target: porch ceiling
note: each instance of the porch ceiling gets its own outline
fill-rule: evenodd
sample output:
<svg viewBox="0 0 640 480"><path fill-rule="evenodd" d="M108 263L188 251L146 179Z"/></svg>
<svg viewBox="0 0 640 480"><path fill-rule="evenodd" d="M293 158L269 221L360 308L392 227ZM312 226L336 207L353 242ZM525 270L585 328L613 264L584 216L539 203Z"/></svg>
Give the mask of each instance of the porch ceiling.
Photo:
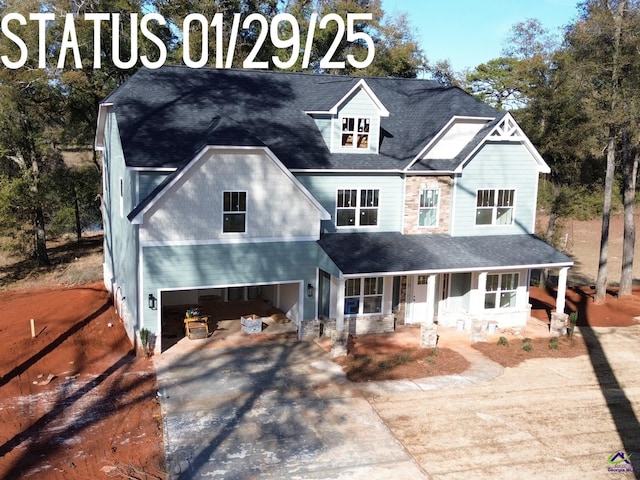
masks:
<svg viewBox="0 0 640 480"><path fill-rule="evenodd" d="M439 234L419 235L404 235L398 232L369 233L326 234L318 242L321 247L345 275L366 273L472 271L483 270L492 270L510 267L540 268L545 267L565 267L573 265L573 260L534 235L503 235L460 237Z"/></svg>

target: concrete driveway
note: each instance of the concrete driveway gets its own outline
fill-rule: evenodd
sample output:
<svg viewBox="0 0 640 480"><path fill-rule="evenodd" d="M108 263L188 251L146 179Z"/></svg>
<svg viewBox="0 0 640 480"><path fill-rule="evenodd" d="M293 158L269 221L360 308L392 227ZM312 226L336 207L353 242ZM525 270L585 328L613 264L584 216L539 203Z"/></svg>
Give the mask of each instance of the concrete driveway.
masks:
<svg viewBox="0 0 640 480"><path fill-rule="evenodd" d="M412 381L351 384L323 350L313 343L294 342L225 349L206 349L166 354L155 358L165 420L165 442L172 478L196 478L405 479L550 479L640 478L640 373L638 352L640 325L621 328L581 328L578 334L588 340L589 355L564 359L531 359L514 368L503 369L468 346L460 350L472 363L472 367L462 375Z"/></svg>
<svg viewBox="0 0 640 480"><path fill-rule="evenodd" d="M175 348L155 357L164 422L165 444L170 478L281 479L349 479L428 478L390 431L368 402L346 380L342 371L317 344L306 342L283 342L232 348L205 348L207 344L186 340L188 348Z"/></svg>

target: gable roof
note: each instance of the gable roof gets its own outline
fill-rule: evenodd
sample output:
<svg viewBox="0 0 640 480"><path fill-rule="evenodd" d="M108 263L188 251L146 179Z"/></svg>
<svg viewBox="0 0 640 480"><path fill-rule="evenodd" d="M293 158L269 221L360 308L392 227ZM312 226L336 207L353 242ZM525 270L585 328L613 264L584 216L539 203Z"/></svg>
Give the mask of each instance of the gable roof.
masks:
<svg viewBox="0 0 640 480"><path fill-rule="evenodd" d="M510 268L536 268L572 266L574 261L533 234L453 237L443 234L421 235L404 235L399 232L375 232L373 233L350 233L326 234L317 242L344 275L369 274L386 274L406 272L413 272L417 273L490 270L502 270Z"/></svg>
<svg viewBox="0 0 640 480"><path fill-rule="evenodd" d="M379 99L367 84L364 79L361 79L334 105L328 111L311 111L305 112L310 114L317 113L322 113L336 115L342 106L348 103L349 98L358 90L362 90L366 93L378 110L379 115L385 117L389 116L389 112L381 102Z"/></svg>
<svg viewBox="0 0 640 480"><path fill-rule="evenodd" d="M248 145L242 146L232 143L228 146L220 145L208 145L203 141L202 148L194 155L192 159L181 168L176 170L169 175L129 213L127 217L132 223L137 224L144 223L144 216L166 194L173 185L186 175L190 175L197 170L197 166L208 152L223 151L228 150L236 152L241 150L248 152L259 151L264 152L267 158L271 160L296 188L318 212L320 220L326 220L330 219L330 215L318 201L299 181L290 171L285 168L282 164L270 151L267 147L256 148ZM220 123L217 119L211 128L216 131ZM240 130L240 137L236 137L235 128L231 138L245 138Z"/></svg>
<svg viewBox="0 0 640 480"><path fill-rule="evenodd" d="M230 145L235 141L244 146L267 146L289 170L402 170L408 167L433 137L437 135L453 116L496 118L500 113L457 87L444 86L429 80L367 77L361 78L333 75L226 69L192 69L182 66L165 66L157 70L141 69L102 103L115 112L127 166L141 168L178 168L190 160L202 147L204 142L209 145ZM330 111L355 89L364 86L390 114L381 118L381 140L378 154L330 153L314 121L306 112Z"/></svg>

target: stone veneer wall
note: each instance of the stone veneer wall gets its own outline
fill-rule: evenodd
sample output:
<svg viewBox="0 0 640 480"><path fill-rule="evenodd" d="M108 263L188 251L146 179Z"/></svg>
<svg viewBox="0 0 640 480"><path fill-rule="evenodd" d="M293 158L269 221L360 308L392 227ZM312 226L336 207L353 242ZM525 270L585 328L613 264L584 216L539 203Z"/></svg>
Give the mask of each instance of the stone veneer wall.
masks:
<svg viewBox="0 0 640 480"><path fill-rule="evenodd" d="M403 231L404 234L447 233L448 233L450 220L451 208L452 184L452 178L448 176L429 177L425 176L407 176L405 186L405 197ZM425 189L440 189L439 206L439 221L437 227L421 227L418 225L420 192Z"/></svg>
<svg viewBox="0 0 640 480"><path fill-rule="evenodd" d="M374 315L351 317L344 317L345 331L351 334L387 333L395 331L395 317L392 313L385 315ZM335 330L336 326L336 318L327 319L325 318L321 320L323 325L322 332L324 336L329 336L331 332Z"/></svg>

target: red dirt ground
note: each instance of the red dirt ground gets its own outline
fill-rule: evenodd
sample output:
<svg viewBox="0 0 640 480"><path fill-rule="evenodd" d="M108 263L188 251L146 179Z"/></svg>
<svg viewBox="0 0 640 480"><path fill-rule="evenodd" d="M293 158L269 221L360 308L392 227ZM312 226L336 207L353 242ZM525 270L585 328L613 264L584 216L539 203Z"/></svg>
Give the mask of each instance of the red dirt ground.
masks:
<svg viewBox="0 0 640 480"><path fill-rule="evenodd" d="M161 414L156 395L157 388L152 362L146 358L135 358L131 345L102 285L95 283L71 288L0 292L0 344L4 347L0 352L0 478L66 478L86 479L123 476L127 478L164 478L164 461ZM30 318L35 320L36 338L31 337Z"/></svg>
<svg viewBox="0 0 640 480"><path fill-rule="evenodd" d="M0 478L48 478L80 479L114 477L149 479L165 478L161 415L152 363L149 359L134 356L123 328L101 283L90 283L70 288L59 286L43 289L11 290L0 292L0 412ZM392 378L387 364L397 362L395 377L411 378L457 372L467 368L466 360L445 347L438 347L437 355L427 348L427 356L416 361L407 361L408 349L415 348L415 335L405 342L400 334L394 341L388 336L360 336L352 339L352 352L373 357L369 362L380 367L366 378ZM636 324L635 317L640 315L640 290L636 290L633 297L617 298L613 289L604 305L595 305L591 289L584 288L568 290L567 309L579 312L578 325L601 326L624 326ZM558 350L549 350L548 339L534 339L531 352L522 351L522 339L510 340L509 349L494 343L476 344L482 352L509 367L525 359L540 356L575 356L585 352L583 343L577 340L571 345L561 345ZM554 293L533 288L531 295L534 316L546 322L554 305ZM30 318L35 320L36 338L31 338ZM381 345L386 346L385 357L377 358ZM94 269L99 273L100 260Z"/></svg>

